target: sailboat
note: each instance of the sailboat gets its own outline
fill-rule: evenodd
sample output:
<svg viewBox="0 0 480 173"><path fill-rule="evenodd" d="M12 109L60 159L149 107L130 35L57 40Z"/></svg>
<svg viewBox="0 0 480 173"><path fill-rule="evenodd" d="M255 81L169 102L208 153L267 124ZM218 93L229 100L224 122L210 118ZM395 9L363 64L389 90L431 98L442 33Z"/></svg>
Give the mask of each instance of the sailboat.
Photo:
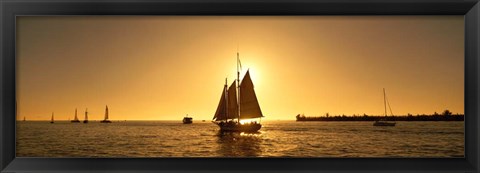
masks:
<svg viewBox="0 0 480 173"><path fill-rule="evenodd" d="M237 80L232 83L229 88L227 85L227 79L225 80L225 84L222 93L217 109L213 118L213 122L219 126L221 131L248 132L256 132L263 126L255 121L248 123L241 123L240 120L249 119L259 118L264 117L262 113L254 90L254 86L252 81L248 69L241 82L239 78L240 74L239 69L239 54L237 51Z"/></svg>
<svg viewBox="0 0 480 173"><path fill-rule="evenodd" d="M396 124L396 122L395 121L391 122L387 121L387 111L386 106L387 108L387 102L386 97L385 90L383 87L384 99L385 116L385 118L378 120L375 121L373 125L376 126L395 126ZM392 115L393 117L393 113L392 113L390 105L388 103L388 106L390 110L390 112Z"/></svg>
<svg viewBox="0 0 480 173"><path fill-rule="evenodd" d="M104 120L100 121L100 123L111 123L110 119L109 121L108 118L108 105L106 105L105 115Z"/></svg>
<svg viewBox="0 0 480 173"><path fill-rule="evenodd" d="M88 109L86 109L85 114L85 121L84 119L83 123L88 123Z"/></svg>
<svg viewBox="0 0 480 173"><path fill-rule="evenodd" d="M54 112L52 112L51 120L50 123L54 123Z"/></svg>
<svg viewBox="0 0 480 173"><path fill-rule="evenodd" d="M26 118L25 115L23 120L25 123L26 119Z"/></svg>
<svg viewBox="0 0 480 173"><path fill-rule="evenodd" d="M71 120L71 123L78 123L81 121L78 120L77 113L77 109L75 109L75 115L74 120Z"/></svg>

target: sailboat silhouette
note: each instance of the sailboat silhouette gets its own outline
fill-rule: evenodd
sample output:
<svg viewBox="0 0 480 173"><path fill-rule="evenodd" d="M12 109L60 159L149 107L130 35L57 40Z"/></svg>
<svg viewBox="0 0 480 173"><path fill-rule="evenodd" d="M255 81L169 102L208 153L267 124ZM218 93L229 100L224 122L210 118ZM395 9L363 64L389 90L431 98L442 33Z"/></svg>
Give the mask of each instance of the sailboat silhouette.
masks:
<svg viewBox="0 0 480 173"><path fill-rule="evenodd" d="M108 120L109 116L108 105L106 105L105 114L104 120L100 121L100 123L112 123L110 122L112 121Z"/></svg>
<svg viewBox="0 0 480 173"><path fill-rule="evenodd" d="M71 123L78 123L81 121L78 120L77 113L77 109L75 109L75 115L74 120L71 120Z"/></svg>
<svg viewBox="0 0 480 173"><path fill-rule="evenodd" d="M88 123L88 107L85 112L85 121L84 119L83 123Z"/></svg>
<svg viewBox="0 0 480 173"><path fill-rule="evenodd" d="M385 118L384 119L376 120L373 125L376 126L394 126L396 125L396 121L392 122L387 121L387 108L386 110L387 105L387 101L385 92L385 88L383 88L384 98L385 115ZM391 110L390 105L388 104L390 111L393 117L393 114Z"/></svg>
<svg viewBox="0 0 480 173"><path fill-rule="evenodd" d="M54 112L52 112L51 120L50 123L54 123Z"/></svg>
<svg viewBox="0 0 480 173"><path fill-rule="evenodd" d="M260 118L264 117L261 110L254 90L254 86L248 69L241 82L240 80L239 63L240 63L239 54L237 51L237 80L232 83L229 88L227 85L227 79L225 80L225 84L223 90L222 95L215 114L213 118L215 124L216 124L220 127L221 131L250 132L255 132L259 130L262 126L260 123L254 122L242 124L239 120L248 119Z"/></svg>

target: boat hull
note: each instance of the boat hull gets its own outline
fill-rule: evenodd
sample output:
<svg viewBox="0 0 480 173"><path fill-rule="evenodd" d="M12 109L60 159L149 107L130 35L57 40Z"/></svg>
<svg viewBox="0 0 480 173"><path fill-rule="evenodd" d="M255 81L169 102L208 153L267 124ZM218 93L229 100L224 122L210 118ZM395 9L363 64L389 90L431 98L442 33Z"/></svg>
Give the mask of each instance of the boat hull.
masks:
<svg viewBox="0 0 480 173"><path fill-rule="evenodd" d="M71 120L71 123L80 123L80 121L78 120Z"/></svg>
<svg viewBox="0 0 480 173"><path fill-rule="evenodd" d="M183 124L192 124L193 122L193 118L189 117L185 117L183 120Z"/></svg>
<svg viewBox="0 0 480 173"><path fill-rule="evenodd" d="M394 122L385 122L377 121L372 125L377 126L394 126L397 124Z"/></svg>
<svg viewBox="0 0 480 173"><path fill-rule="evenodd" d="M100 123L111 123L111 121L109 120L104 120L100 121Z"/></svg>
<svg viewBox="0 0 480 173"><path fill-rule="evenodd" d="M219 126L221 131L230 132L256 132L261 129L262 125L261 124L253 123L247 124L229 123L225 123L219 122L221 123L215 123Z"/></svg>

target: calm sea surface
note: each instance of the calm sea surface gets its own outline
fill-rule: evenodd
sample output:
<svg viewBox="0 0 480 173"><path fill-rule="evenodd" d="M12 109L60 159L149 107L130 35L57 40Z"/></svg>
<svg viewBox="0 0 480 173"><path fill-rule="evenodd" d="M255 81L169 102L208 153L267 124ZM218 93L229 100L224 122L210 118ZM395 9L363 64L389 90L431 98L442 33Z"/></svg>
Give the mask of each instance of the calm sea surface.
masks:
<svg viewBox="0 0 480 173"><path fill-rule="evenodd" d="M17 122L17 157L232 157L375 157L464 157L464 122L397 122L397 127L376 127L371 124L374 122L306 122L284 121L262 121L263 126L259 133L255 134L233 133L220 133L218 127L214 123L196 121L192 124L185 125L178 121L140 121L114 122L110 124L103 124L91 121L87 124L56 121L54 124L38 121Z"/></svg>

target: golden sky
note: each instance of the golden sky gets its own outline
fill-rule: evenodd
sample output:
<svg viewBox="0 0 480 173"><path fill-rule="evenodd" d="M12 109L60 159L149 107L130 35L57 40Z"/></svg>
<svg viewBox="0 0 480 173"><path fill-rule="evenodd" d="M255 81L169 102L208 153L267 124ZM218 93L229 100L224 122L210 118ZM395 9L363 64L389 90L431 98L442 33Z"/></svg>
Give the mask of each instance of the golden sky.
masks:
<svg viewBox="0 0 480 173"><path fill-rule="evenodd" d="M211 120L218 104L226 76L231 84L236 76L236 53L238 47L243 68L242 75L249 68L263 115L268 119L294 119L296 114L303 113L308 116L331 114L368 114L383 115L384 108L382 87L386 89L387 96L394 114L430 114L448 109L455 113L464 113L464 16L251 16L247 17L221 16L57 16L17 17L17 85L18 119L47 120L53 111L57 120L73 119L75 107L79 109L79 118L83 119L83 111L88 107L90 119L103 119L105 106L109 106L111 120L181 120L187 113L197 120Z"/></svg>

